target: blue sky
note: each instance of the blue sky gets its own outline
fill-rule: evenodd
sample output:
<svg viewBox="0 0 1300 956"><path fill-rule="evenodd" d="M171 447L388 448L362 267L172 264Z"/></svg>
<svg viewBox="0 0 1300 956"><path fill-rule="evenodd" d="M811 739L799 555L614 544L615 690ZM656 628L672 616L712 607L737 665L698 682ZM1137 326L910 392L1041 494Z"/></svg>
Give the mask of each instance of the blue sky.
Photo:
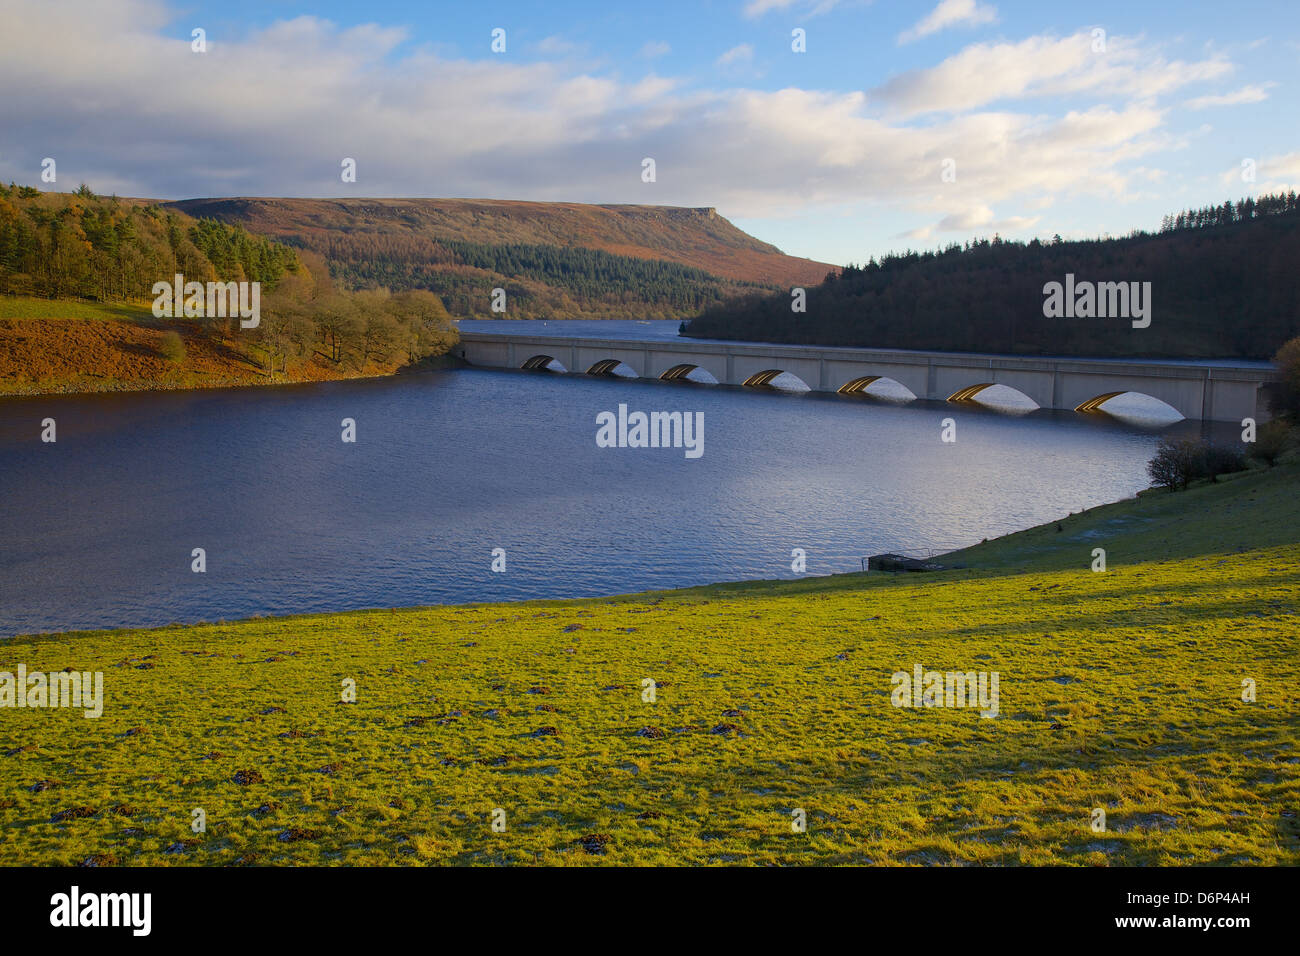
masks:
<svg viewBox="0 0 1300 956"><path fill-rule="evenodd" d="M1157 227L1162 213L1300 183L1300 149L1296 132L1300 18L1292 2L1072 3L977 0L735 0L695 3L519 3L165 2L161 0L0 0L0 89L0 177L37 184L42 157L56 157L62 190L84 180L99 191L173 198L204 195L455 196L712 206L743 228L793 254L839 263L908 247L927 248L977 236L1086 236ZM210 48L198 55L189 46L192 28L204 28ZM357 159L357 183L340 181L341 158ZM506 30L506 52L491 51L491 30ZM794 28L806 30L806 52L791 51ZM643 158L655 158L656 180L641 181Z"/></svg>

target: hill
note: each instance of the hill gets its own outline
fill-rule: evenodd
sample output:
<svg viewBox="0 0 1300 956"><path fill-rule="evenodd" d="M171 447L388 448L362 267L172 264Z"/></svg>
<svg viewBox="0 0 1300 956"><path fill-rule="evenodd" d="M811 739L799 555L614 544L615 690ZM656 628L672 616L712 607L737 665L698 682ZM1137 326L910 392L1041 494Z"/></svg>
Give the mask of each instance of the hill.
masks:
<svg viewBox="0 0 1300 956"><path fill-rule="evenodd" d="M1300 532L1296 462L1185 492L1152 494L1094 511L963 553L970 568L933 574L878 574L725 585L614 598L362 612L161 628L12 638L0 646L0 669L104 671L104 715L29 707L6 712L9 750L0 757L0 818L11 863L26 865L477 864L1280 865L1300 862L1295 798L1300 789L1297 627ZM892 675L915 668L999 673L999 704L994 719L968 709L891 707ZM1107 547L1109 571L1089 571L1091 547ZM207 830L190 831L191 807L206 810ZM355 680L355 703L340 702L344 679ZM1243 678L1256 684L1258 702L1242 701ZM792 831L793 811L805 811L807 833ZM505 810L505 832L492 831L494 807ZM658 685L653 703L641 699L645 677ZM1093 831L1093 809L1105 809L1105 830ZM1197 527L1209 515L1228 538Z"/></svg>
<svg viewBox="0 0 1300 956"><path fill-rule="evenodd" d="M195 217L216 219L320 254L339 283L351 287L384 286L395 292L419 287L437 293L454 317L491 317L491 292L499 287L507 290L507 318L683 318L740 295L820 281L834 266L786 255L740 230L713 209L636 205L600 205L464 199L329 199L230 198L185 200L164 205Z"/></svg>
<svg viewBox="0 0 1300 956"><path fill-rule="evenodd" d="M1160 233L1139 232L1123 238L1065 242L1006 242L998 236L934 252L891 255L862 267L850 266L807 292L806 313L793 312L790 290L715 306L690 323L687 334L702 337L817 345L1096 356L1266 359L1300 331L1300 204L1294 192L1284 196L1261 196L1167 217ZM1138 329L1128 317L1052 317L1045 315L1045 286L1075 284L1122 283L1142 295L1149 325Z"/></svg>
<svg viewBox="0 0 1300 956"><path fill-rule="evenodd" d="M193 216L148 200L98 196L84 186L72 193L41 192L33 187L0 185L0 395L199 387L315 381L388 374L443 354L457 338L443 305L428 291L336 290L320 258L230 224ZM262 313L258 325L245 331L234 315L174 317L153 315L153 283L171 280L179 272L189 281L254 282L260 285Z"/></svg>

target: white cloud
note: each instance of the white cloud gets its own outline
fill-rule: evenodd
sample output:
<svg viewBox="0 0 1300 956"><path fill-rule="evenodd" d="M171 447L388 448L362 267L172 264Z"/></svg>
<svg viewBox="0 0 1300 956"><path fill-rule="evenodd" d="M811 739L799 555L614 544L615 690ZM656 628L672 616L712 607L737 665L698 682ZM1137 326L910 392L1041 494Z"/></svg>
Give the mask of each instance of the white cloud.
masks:
<svg viewBox="0 0 1300 956"><path fill-rule="evenodd" d="M628 103L639 104L650 104L662 99L665 95L680 86L680 81L673 78L661 77L651 74L632 86L624 88L624 95Z"/></svg>
<svg viewBox="0 0 1300 956"><path fill-rule="evenodd" d="M1243 165L1237 165L1222 173L1220 178L1226 187L1254 195L1282 193L1300 189L1300 151L1244 162L1253 162L1254 182L1243 181Z"/></svg>
<svg viewBox="0 0 1300 956"><path fill-rule="evenodd" d="M774 10L787 10L798 5L804 8L803 13L808 16L815 16L828 12L839 4L840 0L783 0L749 0L744 9L744 15L748 18L753 19L758 18Z"/></svg>
<svg viewBox="0 0 1300 956"><path fill-rule="evenodd" d="M1246 85L1235 91L1220 95L1208 95L1189 99L1185 104L1188 108L1197 110L1209 107L1237 105L1261 102L1268 98L1268 90L1277 84L1270 82L1257 85Z"/></svg>
<svg viewBox="0 0 1300 956"><path fill-rule="evenodd" d="M700 88L683 77L605 73L567 61L523 63L483 52L479 60L447 58L427 48L407 50L405 32L373 26L344 29L319 18L299 17L244 36L212 36L208 54L194 54L170 7L147 0L6 1L10 24L0 41L0 178L36 185L43 156L57 157L62 190L84 180L97 191L166 199L199 196L455 196L713 206L729 217L781 216L814 208L894 204L912 210L935 231L983 221L981 228L1008 231L1032 220L1043 197L1095 196L1118 201L1149 180L1134 170L1152 154L1182 145L1166 131L1158 95L1232 67L1225 59L1186 64L1163 62L1154 50L1113 36L1105 57L1078 51L1075 39L1032 38L1018 44L970 47L931 70L903 76L870 93L788 89ZM1071 109L1037 100L1029 112L1018 102L1051 89L1072 91ZM357 159L358 183L342 184L338 173L343 156ZM657 158L657 183L642 183L640 162L646 155ZM956 159L957 182L941 182L941 163Z"/></svg>
<svg viewBox="0 0 1300 956"><path fill-rule="evenodd" d="M938 229L946 231L966 231L986 226L993 221L995 217L993 212L987 205L977 204L969 207L958 213L950 214L941 219L937 225Z"/></svg>
<svg viewBox="0 0 1300 956"><path fill-rule="evenodd" d="M1300 151L1269 158L1260 163L1260 170L1268 177L1286 176L1295 179L1300 179Z"/></svg>
<svg viewBox="0 0 1300 956"><path fill-rule="evenodd" d="M988 236L995 234L1006 236L1031 229L1041 221L1041 217L1014 216L998 219L991 208L981 203L975 203L943 216L939 221L909 230L894 237L923 241L931 239L942 233L978 234Z"/></svg>
<svg viewBox="0 0 1300 956"><path fill-rule="evenodd" d="M751 18L759 17L772 10L785 9L793 5L797 0L750 0L744 10L745 16Z"/></svg>
<svg viewBox="0 0 1300 956"><path fill-rule="evenodd" d="M647 41L639 51L639 55L645 58L652 59L665 55L671 52L671 47L667 42L659 41Z"/></svg>
<svg viewBox="0 0 1300 956"><path fill-rule="evenodd" d="M975 0L940 0L939 4L925 17L899 35L898 44L906 44L950 27L959 26L971 27L994 22L997 18L996 7L979 3Z"/></svg>
<svg viewBox="0 0 1300 956"><path fill-rule="evenodd" d="M1192 83L1221 77L1231 72L1232 64L1220 55L1199 62L1167 61L1154 50L1124 38L1111 36L1106 53L1094 53L1089 32L1080 32L1065 38L1034 36L1016 43L973 44L931 68L901 73L870 92L873 99L899 115L910 116L937 111L958 112L979 108L1003 99L1080 94L1117 95L1133 99L1154 97Z"/></svg>
<svg viewBox="0 0 1300 956"><path fill-rule="evenodd" d="M537 51L547 56L565 56L583 52L583 45L570 41L556 35L546 37L537 44Z"/></svg>
<svg viewBox="0 0 1300 956"><path fill-rule="evenodd" d="M740 44L728 50L718 57L717 64L721 66L730 66L752 62L754 49L748 44Z"/></svg>

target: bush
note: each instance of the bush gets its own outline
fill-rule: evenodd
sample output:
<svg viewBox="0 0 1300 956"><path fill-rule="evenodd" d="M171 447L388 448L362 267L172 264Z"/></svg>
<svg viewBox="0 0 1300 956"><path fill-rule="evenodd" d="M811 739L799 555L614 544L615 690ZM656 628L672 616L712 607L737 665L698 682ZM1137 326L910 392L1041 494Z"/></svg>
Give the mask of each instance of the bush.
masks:
<svg viewBox="0 0 1300 956"><path fill-rule="evenodd" d="M1221 474L1246 470L1245 455L1237 450L1214 445L1203 440L1184 439L1180 440L1163 439L1155 454L1148 464L1148 474L1156 485L1176 490L1187 487L1190 481L1204 478L1212 479Z"/></svg>
<svg viewBox="0 0 1300 956"><path fill-rule="evenodd" d="M1284 420L1274 420L1265 424L1258 429L1255 442L1251 448L1249 456L1271 467L1291 445L1292 439L1291 429Z"/></svg>
<svg viewBox="0 0 1300 956"><path fill-rule="evenodd" d="M1239 450L1200 442L1196 459L1193 477L1213 479L1222 474L1244 471L1247 467L1244 453Z"/></svg>
<svg viewBox="0 0 1300 956"><path fill-rule="evenodd" d="M1198 443L1190 440L1175 441L1167 438L1161 441L1156 453L1149 462L1147 468L1149 476L1156 485L1174 490L1184 488L1191 479L1195 457L1195 448Z"/></svg>
<svg viewBox="0 0 1300 956"><path fill-rule="evenodd" d="M179 364L183 362L186 356L186 348L180 335L175 331L167 331L163 337L160 348L160 352L165 359L174 364Z"/></svg>
<svg viewBox="0 0 1300 956"><path fill-rule="evenodd" d="M1268 387L1267 392L1268 401L1275 414L1288 416L1294 421L1300 422L1300 336L1287 341L1278 351L1272 360L1279 370L1279 380Z"/></svg>

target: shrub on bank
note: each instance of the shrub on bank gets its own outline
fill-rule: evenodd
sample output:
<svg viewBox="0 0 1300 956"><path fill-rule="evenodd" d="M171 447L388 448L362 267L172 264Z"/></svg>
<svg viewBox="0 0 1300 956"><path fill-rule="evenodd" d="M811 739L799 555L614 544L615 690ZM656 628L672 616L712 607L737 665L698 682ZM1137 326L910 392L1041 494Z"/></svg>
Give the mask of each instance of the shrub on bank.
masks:
<svg viewBox="0 0 1300 956"><path fill-rule="evenodd" d="M164 333L160 347L160 352L166 360L174 364L179 364L184 361L186 354L186 348L180 335L176 331L172 330Z"/></svg>
<svg viewBox="0 0 1300 956"><path fill-rule="evenodd" d="M1267 390L1269 404L1276 415L1289 417L1293 422L1300 422L1300 336L1289 340L1278 350L1273 359L1279 373L1278 381L1271 383Z"/></svg>
<svg viewBox="0 0 1300 956"><path fill-rule="evenodd" d="M1202 479L1212 479L1221 474L1243 471L1247 468L1244 454L1234 449L1222 447L1203 440L1184 439L1180 440L1164 439L1148 465L1148 474L1156 485L1176 490L1186 488L1191 481Z"/></svg>
<svg viewBox="0 0 1300 956"><path fill-rule="evenodd" d="M1292 445L1294 438L1290 427L1284 420L1275 420L1265 424L1259 428L1255 442L1249 454L1250 457L1272 467L1277 461Z"/></svg>

